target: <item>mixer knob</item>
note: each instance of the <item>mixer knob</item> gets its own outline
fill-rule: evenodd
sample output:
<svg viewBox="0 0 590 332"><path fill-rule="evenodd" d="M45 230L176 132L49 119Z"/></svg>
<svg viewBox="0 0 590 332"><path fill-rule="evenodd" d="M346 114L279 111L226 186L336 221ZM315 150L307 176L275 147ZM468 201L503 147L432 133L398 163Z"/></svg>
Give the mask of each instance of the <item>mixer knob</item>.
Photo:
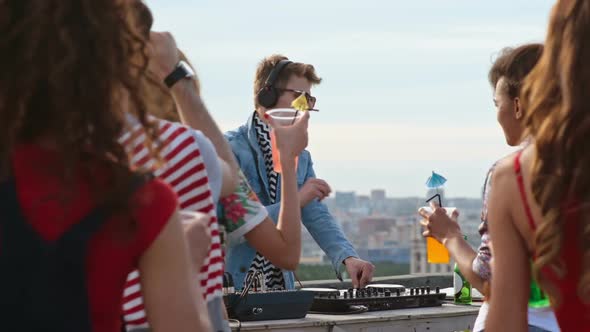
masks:
<svg viewBox="0 0 590 332"><path fill-rule="evenodd" d="M347 299L348 297L348 292L344 292L343 296L344 294L344 299Z"/></svg>
<svg viewBox="0 0 590 332"><path fill-rule="evenodd" d="M427 286L426 288L427 294L430 294L431 293L431 289L430 286Z"/></svg>
<svg viewBox="0 0 590 332"><path fill-rule="evenodd" d="M422 287L421 289L421 293L422 295L426 294L426 288Z"/></svg>
<svg viewBox="0 0 590 332"><path fill-rule="evenodd" d="M410 295L412 295L413 297L414 293L414 288L411 288L410 291Z"/></svg>
<svg viewBox="0 0 590 332"><path fill-rule="evenodd" d="M436 294L439 294L440 292L440 287L437 286L435 290Z"/></svg>
<svg viewBox="0 0 590 332"><path fill-rule="evenodd" d="M396 289L395 292L396 290L396 296L398 296L399 298L400 294L400 289Z"/></svg>
<svg viewBox="0 0 590 332"><path fill-rule="evenodd" d="M384 292L384 294L386 297L390 297L391 296L391 292L388 290Z"/></svg>

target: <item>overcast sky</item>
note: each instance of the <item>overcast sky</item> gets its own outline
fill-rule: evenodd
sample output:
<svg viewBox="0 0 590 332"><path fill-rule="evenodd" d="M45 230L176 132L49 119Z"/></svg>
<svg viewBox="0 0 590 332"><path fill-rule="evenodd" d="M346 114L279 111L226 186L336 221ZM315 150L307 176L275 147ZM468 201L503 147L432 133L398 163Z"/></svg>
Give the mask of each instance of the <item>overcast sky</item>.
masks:
<svg viewBox="0 0 590 332"><path fill-rule="evenodd" d="M355 191L364 195L374 188L386 189L388 196L425 195L424 183L433 169L448 178L446 193L451 196L479 197L487 168L497 159L510 152L497 123L487 73L494 57L503 47L543 41L552 0L504 0L484 1L464 0L302 1L259 0L243 1L147 0L155 16L154 30L169 30L195 66L202 82L204 98L212 113L225 131L245 122L252 109L252 83L256 65L264 56L279 52L296 61L312 63L324 81L311 92L319 99L316 107L322 111L313 115L310 126L310 147L317 175L330 183L334 190Z"/></svg>

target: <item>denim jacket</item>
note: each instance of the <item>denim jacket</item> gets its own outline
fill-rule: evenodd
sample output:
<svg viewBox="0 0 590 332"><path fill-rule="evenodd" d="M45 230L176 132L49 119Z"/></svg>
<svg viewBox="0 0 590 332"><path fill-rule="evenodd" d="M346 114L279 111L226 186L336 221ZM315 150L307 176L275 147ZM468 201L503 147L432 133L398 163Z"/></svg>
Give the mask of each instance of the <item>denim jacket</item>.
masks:
<svg viewBox="0 0 590 332"><path fill-rule="evenodd" d="M279 180L277 191L277 200L276 204L270 204L269 190L263 154L258 144L257 138L251 115L246 124L233 131L227 132L225 135L242 170L259 199L266 207L270 217L276 224L279 215L280 203L281 181ZM358 255L329 211L325 204L315 199L301 210L302 222L317 243L330 259L333 267L338 278L340 278L343 261L349 257L358 257ZM236 289L242 288L245 276L257 252L245 241L235 246L227 248L226 259L226 271L232 275ZM305 150L299 155L297 170L297 182L299 189L310 178L316 178L309 151ZM295 282L293 272L289 271L283 271L287 289L293 289Z"/></svg>

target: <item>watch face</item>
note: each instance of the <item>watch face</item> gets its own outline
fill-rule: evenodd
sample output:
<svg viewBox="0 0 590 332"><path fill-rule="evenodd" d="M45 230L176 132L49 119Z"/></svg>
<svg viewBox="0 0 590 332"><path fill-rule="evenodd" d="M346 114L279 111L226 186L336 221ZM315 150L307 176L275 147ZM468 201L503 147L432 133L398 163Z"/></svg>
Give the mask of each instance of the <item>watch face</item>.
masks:
<svg viewBox="0 0 590 332"><path fill-rule="evenodd" d="M195 75L194 71L191 67L187 62L181 60L177 66L182 68L182 70L187 74L183 77L189 78L187 77L194 77Z"/></svg>

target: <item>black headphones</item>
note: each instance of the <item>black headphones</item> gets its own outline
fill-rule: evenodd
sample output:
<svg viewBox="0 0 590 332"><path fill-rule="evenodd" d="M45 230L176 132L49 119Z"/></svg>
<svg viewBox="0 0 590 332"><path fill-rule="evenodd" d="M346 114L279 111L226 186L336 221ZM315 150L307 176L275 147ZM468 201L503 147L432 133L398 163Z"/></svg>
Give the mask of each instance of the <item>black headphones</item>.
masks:
<svg viewBox="0 0 590 332"><path fill-rule="evenodd" d="M257 94L257 100L260 105L266 108L271 108L277 104L278 98L280 94L277 88L274 86L278 78L280 73L288 64L293 62L289 60L281 60L274 66L267 79L264 86Z"/></svg>

